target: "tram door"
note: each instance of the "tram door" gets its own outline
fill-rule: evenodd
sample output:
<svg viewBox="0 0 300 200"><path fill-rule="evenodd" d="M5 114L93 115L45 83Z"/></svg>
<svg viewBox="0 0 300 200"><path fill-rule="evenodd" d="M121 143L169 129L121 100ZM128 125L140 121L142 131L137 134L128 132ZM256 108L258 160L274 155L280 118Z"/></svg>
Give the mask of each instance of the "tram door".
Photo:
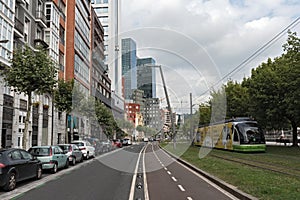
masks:
<svg viewBox="0 0 300 200"><path fill-rule="evenodd" d="M235 126L233 126L233 145L240 145L240 141L239 134Z"/></svg>

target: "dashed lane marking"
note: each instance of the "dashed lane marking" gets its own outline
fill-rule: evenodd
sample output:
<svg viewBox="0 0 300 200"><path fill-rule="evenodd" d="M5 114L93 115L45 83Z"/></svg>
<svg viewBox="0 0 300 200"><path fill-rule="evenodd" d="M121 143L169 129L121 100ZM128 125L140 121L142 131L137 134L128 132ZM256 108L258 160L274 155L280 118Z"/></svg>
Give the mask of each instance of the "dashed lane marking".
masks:
<svg viewBox="0 0 300 200"><path fill-rule="evenodd" d="M179 188L183 193L185 190L182 185L178 185Z"/></svg>
<svg viewBox="0 0 300 200"><path fill-rule="evenodd" d="M171 172L169 171L166 172L170 175L171 175Z"/></svg>
<svg viewBox="0 0 300 200"><path fill-rule="evenodd" d="M194 200L190 197L187 197L187 200Z"/></svg>
<svg viewBox="0 0 300 200"><path fill-rule="evenodd" d="M175 177L171 177L175 183L176 181L177 183L177 179Z"/></svg>

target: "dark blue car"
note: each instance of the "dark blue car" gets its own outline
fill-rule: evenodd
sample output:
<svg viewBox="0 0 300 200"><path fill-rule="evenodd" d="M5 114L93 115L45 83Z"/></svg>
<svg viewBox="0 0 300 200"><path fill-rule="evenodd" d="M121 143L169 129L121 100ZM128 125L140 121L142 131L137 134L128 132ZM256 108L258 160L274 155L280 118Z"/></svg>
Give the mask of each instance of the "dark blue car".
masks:
<svg viewBox="0 0 300 200"><path fill-rule="evenodd" d="M33 157L30 153L26 151L21 149L12 148L10 149L0 149L0 187L2 187L5 191L9 191L14 189L16 187L16 183L23 180L33 178L40 179L42 176L42 163L37 159Z"/></svg>

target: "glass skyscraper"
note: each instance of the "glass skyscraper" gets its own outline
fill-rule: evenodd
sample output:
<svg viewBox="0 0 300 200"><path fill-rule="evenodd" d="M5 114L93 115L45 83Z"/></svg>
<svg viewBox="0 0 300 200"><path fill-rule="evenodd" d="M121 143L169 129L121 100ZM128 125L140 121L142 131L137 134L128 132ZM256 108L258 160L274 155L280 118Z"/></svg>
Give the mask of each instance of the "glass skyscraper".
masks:
<svg viewBox="0 0 300 200"><path fill-rule="evenodd" d="M132 97L132 90L137 89L137 70L136 66L137 62L136 49L136 45L135 41L130 38L125 38L127 39L122 39L122 76L124 77L125 83L125 99L131 99Z"/></svg>

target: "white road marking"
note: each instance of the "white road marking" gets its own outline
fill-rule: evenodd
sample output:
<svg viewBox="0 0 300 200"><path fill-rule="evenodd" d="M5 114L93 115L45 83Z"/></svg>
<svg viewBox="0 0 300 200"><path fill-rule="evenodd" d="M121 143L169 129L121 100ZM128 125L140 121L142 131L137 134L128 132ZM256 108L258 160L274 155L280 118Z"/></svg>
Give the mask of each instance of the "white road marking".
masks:
<svg viewBox="0 0 300 200"><path fill-rule="evenodd" d="M189 171L194 174L198 177L206 182L224 194L233 200L238 200L238 198L237 198L233 195L220 187L209 180L203 176L196 172L192 170L186 166L182 164L176 160L174 158L174 161L180 165L185 168ZM167 155L169 155L166 152L162 151L163 152Z"/></svg>
<svg viewBox="0 0 300 200"><path fill-rule="evenodd" d="M175 183L176 181L177 183L177 179L175 177L171 177Z"/></svg>
<svg viewBox="0 0 300 200"><path fill-rule="evenodd" d="M179 188L183 193L185 190L182 185L178 185Z"/></svg>
<svg viewBox="0 0 300 200"><path fill-rule="evenodd" d="M171 175L171 172L169 171L166 172L170 175Z"/></svg>
<svg viewBox="0 0 300 200"><path fill-rule="evenodd" d="M169 170L165 167L164 168L165 170Z"/></svg>
<svg viewBox="0 0 300 200"><path fill-rule="evenodd" d="M187 197L187 200L194 200L190 197Z"/></svg>
<svg viewBox="0 0 300 200"><path fill-rule="evenodd" d="M144 184L144 198L145 200L149 200L148 188L147 183L146 175L145 160L145 151L147 150L144 150L143 157L143 170ZM153 146L152 147L153 149Z"/></svg>
<svg viewBox="0 0 300 200"><path fill-rule="evenodd" d="M144 146L140 152L138 157L137 162L134 173L132 180L130 192L129 200L133 200L134 199L134 195L135 187L136 180L138 169L140 159L141 155L144 150L146 146Z"/></svg>

